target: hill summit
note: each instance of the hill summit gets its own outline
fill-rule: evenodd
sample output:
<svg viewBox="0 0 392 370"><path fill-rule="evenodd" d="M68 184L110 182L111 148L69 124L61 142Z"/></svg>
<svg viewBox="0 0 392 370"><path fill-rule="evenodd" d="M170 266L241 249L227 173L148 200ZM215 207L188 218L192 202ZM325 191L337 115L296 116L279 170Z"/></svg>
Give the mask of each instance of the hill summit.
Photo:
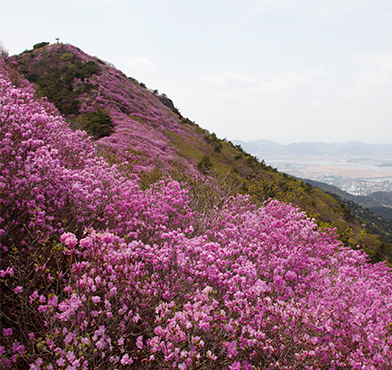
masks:
<svg viewBox="0 0 392 370"><path fill-rule="evenodd" d="M37 85L39 94L48 98L68 120L73 128L84 129L98 141L98 145L102 151L109 150L112 155L119 156L122 161L127 161L134 164L134 171L147 171L153 168L168 169L170 162L178 160L173 142L174 137L182 137L186 141L190 139L190 131L172 111L159 100L160 95L155 96L141 84L134 80L129 78L111 65L84 53L79 49L71 45L54 44L48 46L44 46L22 54L15 58L27 79Z"/></svg>
<svg viewBox="0 0 392 370"><path fill-rule="evenodd" d="M366 253L343 245L333 229L322 227L297 207L277 200L263 198L274 192L277 197L287 197L306 187L302 182L283 176L233 145L190 123L154 94L106 64L89 57L72 46L43 44L8 61L0 60L0 171L1 325L0 362L2 367L20 369L128 369L257 369L366 368L389 369L392 364L392 274L385 262L370 265ZM238 161L236 176L244 181L237 189L227 173L223 179L219 173L229 168L230 161ZM134 162L128 156L135 136L140 142ZM16 71L15 61L30 79L35 81L33 86ZM139 96L129 102L123 84ZM159 162L152 150L161 139ZM70 125L86 127L87 131L70 129ZM40 67L29 67L32 58L37 60ZM61 72L53 83L51 73ZM324 193L312 189L310 196ZM94 131L104 122L105 130ZM58 98L57 109L50 101ZM57 59L57 69L50 68ZM76 97L66 100L74 91ZM125 98L127 106L119 104ZM49 62L55 52L59 55Z"/></svg>

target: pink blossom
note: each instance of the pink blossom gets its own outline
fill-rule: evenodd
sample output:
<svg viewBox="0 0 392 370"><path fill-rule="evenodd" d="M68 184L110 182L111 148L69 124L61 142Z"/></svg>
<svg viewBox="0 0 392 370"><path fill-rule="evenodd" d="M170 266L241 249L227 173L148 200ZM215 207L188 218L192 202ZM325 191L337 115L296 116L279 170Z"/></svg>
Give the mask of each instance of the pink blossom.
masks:
<svg viewBox="0 0 392 370"><path fill-rule="evenodd" d="M49 312L50 309L48 305L40 305L38 308L38 312L41 313Z"/></svg>
<svg viewBox="0 0 392 370"><path fill-rule="evenodd" d="M23 291L23 287L21 286L17 286L14 290L15 294L21 293Z"/></svg>
<svg viewBox="0 0 392 370"><path fill-rule="evenodd" d="M90 341L88 338L82 338L81 341L83 344L87 344L91 342Z"/></svg>
<svg viewBox="0 0 392 370"><path fill-rule="evenodd" d="M66 356L67 360L71 363L75 360L75 356L73 351L68 351L67 355Z"/></svg>
<svg viewBox="0 0 392 370"><path fill-rule="evenodd" d="M29 300L31 304L35 299L39 298L38 297L38 292L36 291L34 291L32 295L30 295Z"/></svg>
<svg viewBox="0 0 392 370"><path fill-rule="evenodd" d="M7 275L12 276L13 274L13 268L11 267L7 267L6 270L0 270L0 277L4 278Z"/></svg>
<svg viewBox="0 0 392 370"><path fill-rule="evenodd" d="M64 288L64 291L68 292L66 293L71 293L73 290L74 289L70 286L68 286Z"/></svg>
<svg viewBox="0 0 392 370"><path fill-rule="evenodd" d="M230 370L241 370L241 366L240 362L236 362L232 364L229 367Z"/></svg>
<svg viewBox="0 0 392 370"><path fill-rule="evenodd" d="M36 365L39 366L43 364L43 362L42 358L38 358L35 362Z"/></svg>
<svg viewBox="0 0 392 370"><path fill-rule="evenodd" d="M107 345L107 343L102 339L101 339L96 343L96 347L100 350L104 349Z"/></svg>
<svg viewBox="0 0 392 370"><path fill-rule="evenodd" d="M127 354L123 355L123 356L121 360L121 364L124 366L128 365L133 363L133 359Z"/></svg>
<svg viewBox="0 0 392 370"><path fill-rule="evenodd" d="M65 366L65 360L62 358L61 358L56 361L56 362L58 366L63 367Z"/></svg>
<svg viewBox="0 0 392 370"><path fill-rule="evenodd" d="M79 241L80 246L83 248L90 248L92 246L92 242L91 238L87 237L82 239Z"/></svg>
<svg viewBox="0 0 392 370"><path fill-rule="evenodd" d="M143 336L140 336L137 338L136 345L139 349L143 349Z"/></svg>
<svg viewBox="0 0 392 370"><path fill-rule="evenodd" d="M67 346L67 344L71 343L71 342L73 339L73 335L72 333L68 333L64 339L64 342Z"/></svg>
<svg viewBox="0 0 392 370"><path fill-rule="evenodd" d="M61 242L67 245L68 247L73 248L77 245L78 241L76 237L73 233L63 233L61 237Z"/></svg>
<svg viewBox="0 0 392 370"><path fill-rule="evenodd" d="M14 342L12 345L12 351L15 353L16 352L20 354L24 354L23 353L25 350L25 346L21 344L19 343L21 342Z"/></svg>
<svg viewBox="0 0 392 370"><path fill-rule="evenodd" d="M3 334L4 336L8 336L13 334L13 329L11 328L4 328L3 330Z"/></svg>
<svg viewBox="0 0 392 370"><path fill-rule="evenodd" d="M71 364L74 368L78 368L80 365L80 361L81 360L78 359L74 360Z"/></svg>
<svg viewBox="0 0 392 370"><path fill-rule="evenodd" d="M228 357L230 358L235 357L238 353L237 347L237 342L235 341L231 341L233 342L230 342L227 348Z"/></svg>
<svg viewBox="0 0 392 370"><path fill-rule="evenodd" d="M94 296L91 298L94 303L99 303L101 301L101 297L99 296Z"/></svg>

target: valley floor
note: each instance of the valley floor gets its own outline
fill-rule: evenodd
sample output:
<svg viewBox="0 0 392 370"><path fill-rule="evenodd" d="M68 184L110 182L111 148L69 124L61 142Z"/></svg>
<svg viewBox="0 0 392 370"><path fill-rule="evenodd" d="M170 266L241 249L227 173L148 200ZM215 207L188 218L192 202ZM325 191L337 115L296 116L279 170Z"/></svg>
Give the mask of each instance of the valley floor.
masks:
<svg viewBox="0 0 392 370"><path fill-rule="evenodd" d="M278 157L265 158L265 162L281 171L294 176L322 182L335 186L353 195L367 195L376 191L392 191L392 167L387 159L371 159L345 158L325 157L321 158L307 157L286 157L280 156Z"/></svg>

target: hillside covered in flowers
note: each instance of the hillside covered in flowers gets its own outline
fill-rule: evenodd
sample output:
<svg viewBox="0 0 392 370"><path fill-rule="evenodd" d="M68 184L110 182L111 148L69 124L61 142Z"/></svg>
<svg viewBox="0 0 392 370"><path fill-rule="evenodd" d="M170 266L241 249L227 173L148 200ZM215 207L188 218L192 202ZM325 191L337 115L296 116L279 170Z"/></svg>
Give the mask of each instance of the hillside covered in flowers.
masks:
<svg viewBox="0 0 392 370"><path fill-rule="evenodd" d="M335 230L323 227L294 205L276 200L255 198L272 170L258 163L266 172L258 180L259 188L249 183L248 194L225 191L222 183L210 177L209 170L214 163L208 160L198 139L207 137L212 150L223 156L231 147L186 120L138 84L133 83L126 98L109 83L127 84L128 79L112 67L81 54L79 69L68 69L69 79L52 97L63 95L57 108L45 98L40 98L32 84L20 76L13 62L0 61L0 247L1 251L0 286L1 296L0 367L15 369L374 369L390 369L392 365L392 274L385 262L370 264L365 252L344 246ZM78 56L79 50L67 45L67 54L63 49L59 60L65 63ZM37 76L28 76L48 95L55 86ZM264 193L286 194L281 189L265 186ZM192 145L195 156L184 150ZM73 100L67 100L70 92L76 92ZM182 149L177 138L186 143ZM72 130L69 125L86 129ZM48 45L41 52L51 52Z"/></svg>

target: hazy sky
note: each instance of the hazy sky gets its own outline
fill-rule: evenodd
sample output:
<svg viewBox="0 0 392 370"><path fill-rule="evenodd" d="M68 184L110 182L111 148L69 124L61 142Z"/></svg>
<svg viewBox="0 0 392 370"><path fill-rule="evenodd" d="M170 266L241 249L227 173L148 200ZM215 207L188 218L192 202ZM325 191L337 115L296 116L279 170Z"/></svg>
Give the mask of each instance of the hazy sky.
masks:
<svg viewBox="0 0 392 370"><path fill-rule="evenodd" d="M11 55L32 48L34 44L43 41L55 42L57 36L61 42L73 44L90 54L112 63L128 75L169 96L182 114L222 138L244 140L266 139L284 143L307 141L339 142L358 140L370 143L392 143L392 0L49 0L0 0L0 39Z"/></svg>

